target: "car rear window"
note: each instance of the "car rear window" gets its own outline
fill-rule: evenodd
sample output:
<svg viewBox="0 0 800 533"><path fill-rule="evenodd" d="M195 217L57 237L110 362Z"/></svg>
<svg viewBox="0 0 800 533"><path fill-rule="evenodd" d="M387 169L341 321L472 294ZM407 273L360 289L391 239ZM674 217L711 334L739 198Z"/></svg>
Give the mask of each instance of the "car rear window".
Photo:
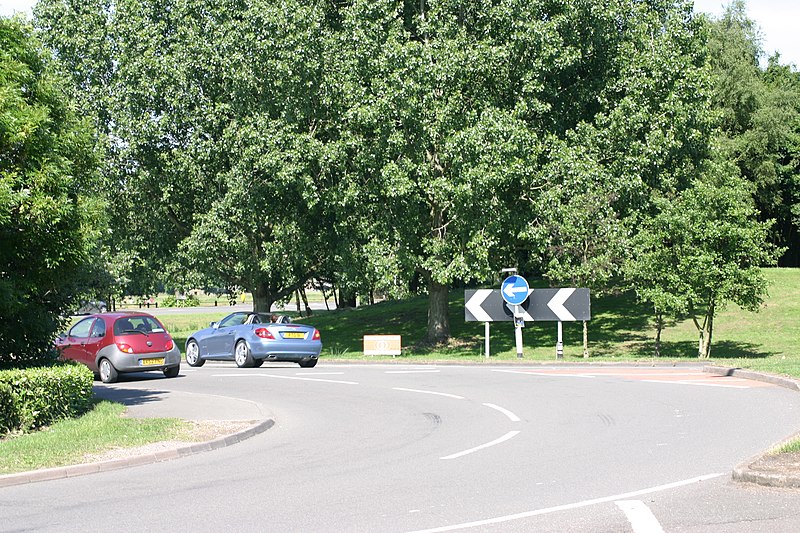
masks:
<svg viewBox="0 0 800 533"><path fill-rule="evenodd" d="M152 317L146 316L133 316L131 317L123 317L117 320L114 325L114 335L122 335L137 332L148 333L164 333L165 329L157 320Z"/></svg>

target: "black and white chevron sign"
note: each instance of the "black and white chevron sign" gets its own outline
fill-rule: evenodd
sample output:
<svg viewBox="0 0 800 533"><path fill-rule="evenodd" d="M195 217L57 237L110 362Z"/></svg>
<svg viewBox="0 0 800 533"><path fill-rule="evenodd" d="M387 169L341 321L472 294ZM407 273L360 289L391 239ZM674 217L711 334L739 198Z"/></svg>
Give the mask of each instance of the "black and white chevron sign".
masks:
<svg viewBox="0 0 800 533"><path fill-rule="evenodd" d="M590 291L586 288L538 288L530 289L528 297L521 306L524 313L524 321L584 321L591 320ZM480 289L476 290L465 290L465 320L485 322L513 320L513 311L504 301L499 289Z"/></svg>

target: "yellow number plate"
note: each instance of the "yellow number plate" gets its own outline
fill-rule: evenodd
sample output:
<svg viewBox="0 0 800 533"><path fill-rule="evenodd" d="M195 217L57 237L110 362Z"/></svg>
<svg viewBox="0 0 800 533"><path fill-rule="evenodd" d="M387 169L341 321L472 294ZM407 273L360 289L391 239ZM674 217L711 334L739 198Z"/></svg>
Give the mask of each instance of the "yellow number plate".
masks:
<svg viewBox="0 0 800 533"><path fill-rule="evenodd" d="M305 333L301 332L286 332L282 334L284 338L293 339L304 339L305 337Z"/></svg>
<svg viewBox="0 0 800 533"><path fill-rule="evenodd" d="M164 363L164 358L153 358L149 359L141 359L140 362L140 366L161 365L165 364Z"/></svg>

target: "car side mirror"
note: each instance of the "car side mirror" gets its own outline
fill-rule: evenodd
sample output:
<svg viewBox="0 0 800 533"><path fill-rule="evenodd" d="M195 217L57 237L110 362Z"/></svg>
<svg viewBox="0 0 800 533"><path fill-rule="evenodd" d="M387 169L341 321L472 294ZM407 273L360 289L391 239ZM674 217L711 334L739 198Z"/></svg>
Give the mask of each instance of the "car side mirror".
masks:
<svg viewBox="0 0 800 533"><path fill-rule="evenodd" d="M218 329L219 325L219 323L217 322L211 322L210 325L211 328Z"/></svg>

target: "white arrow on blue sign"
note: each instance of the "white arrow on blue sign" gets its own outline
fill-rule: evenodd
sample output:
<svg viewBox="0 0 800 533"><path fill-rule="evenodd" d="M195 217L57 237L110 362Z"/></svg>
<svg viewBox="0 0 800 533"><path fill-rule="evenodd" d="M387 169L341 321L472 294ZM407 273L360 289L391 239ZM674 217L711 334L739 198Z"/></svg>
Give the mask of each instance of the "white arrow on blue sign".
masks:
<svg viewBox="0 0 800 533"><path fill-rule="evenodd" d="M520 305L528 298L529 290L529 285L526 279L517 275L512 275L505 279L501 286L501 293L504 300L511 305Z"/></svg>

